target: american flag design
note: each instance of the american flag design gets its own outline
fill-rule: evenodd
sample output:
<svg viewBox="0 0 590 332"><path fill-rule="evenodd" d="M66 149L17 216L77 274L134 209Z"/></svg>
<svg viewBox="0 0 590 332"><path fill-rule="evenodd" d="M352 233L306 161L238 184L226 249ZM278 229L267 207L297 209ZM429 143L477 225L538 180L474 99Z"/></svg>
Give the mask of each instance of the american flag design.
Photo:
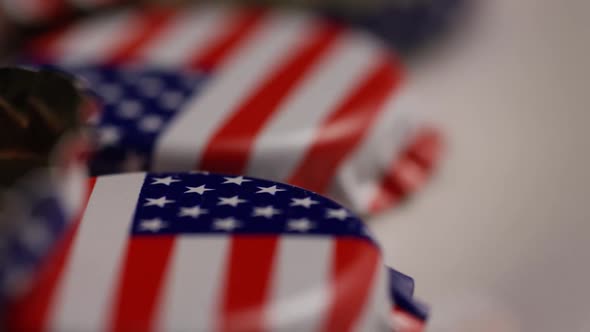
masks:
<svg viewBox="0 0 590 332"><path fill-rule="evenodd" d="M397 57L381 42L367 34L315 17L288 11L236 8L210 5L178 9L129 10L93 18L44 36L31 45L30 56L38 61L49 63L80 73L104 101L104 109L96 127L99 146L94 169L112 172L139 169L158 171L184 171L200 169L232 174L244 174L294 184L328 196L362 214L371 213L396 204L423 185L438 160L440 141L438 133L421 125L416 116L415 97L402 89L403 69Z"/></svg>
<svg viewBox="0 0 590 332"><path fill-rule="evenodd" d="M407 277L384 267L378 247L366 227L352 212L330 200L306 190L279 183L247 177L194 172L190 173L135 173L91 178L84 211L72 225L33 283L32 291L9 306L8 317L12 330L41 331L365 331L422 331L424 315L412 300L413 282Z"/></svg>

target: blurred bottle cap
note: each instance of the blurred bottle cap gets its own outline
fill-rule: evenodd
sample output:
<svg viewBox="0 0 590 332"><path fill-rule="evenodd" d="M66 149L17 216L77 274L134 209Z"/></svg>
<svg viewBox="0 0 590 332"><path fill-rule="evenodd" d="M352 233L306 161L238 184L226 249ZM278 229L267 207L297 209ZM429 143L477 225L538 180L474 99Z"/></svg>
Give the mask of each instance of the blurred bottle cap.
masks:
<svg viewBox="0 0 590 332"><path fill-rule="evenodd" d="M70 63L67 69L85 78L104 102L100 119L94 127L97 150L91 166L96 175L138 170L185 171L197 168L224 173L243 174L287 182L331 197L360 213L372 213L397 204L424 184L437 163L442 139L436 130L426 129L419 115L416 98L404 91L404 67L395 53L374 36L322 18L298 12L247 8L231 8L212 5L163 10L156 8L126 11L85 21L37 43L33 56L54 63ZM120 36L112 31L126 31Z"/></svg>

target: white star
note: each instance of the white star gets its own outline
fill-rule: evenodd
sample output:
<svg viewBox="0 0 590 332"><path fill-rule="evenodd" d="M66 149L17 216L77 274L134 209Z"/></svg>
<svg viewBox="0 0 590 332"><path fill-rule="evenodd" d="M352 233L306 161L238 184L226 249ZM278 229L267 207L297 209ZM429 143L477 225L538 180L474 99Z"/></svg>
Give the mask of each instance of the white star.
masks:
<svg viewBox="0 0 590 332"><path fill-rule="evenodd" d="M344 220L349 216L348 213L345 209L341 208L342 209L328 209L330 208L326 209L326 218L335 218L340 220Z"/></svg>
<svg viewBox="0 0 590 332"><path fill-rule="evenodd" d="M213 224L213 228L222 230L227 231L231 231L235 229L236 228L240 227L240 222L232 217L227 217L229 218L217 219L215 220Z"/></svg>
<svg viewBox="0 0 590 332"><path fill-rule="evenodd" d="M23 231L20 235L23 243L29 251L36 253L40 253L44 252L52 241L52 235L45 222L41 220L28 220L30 225L23 228Z"/></svg>
<svg viewBox="0 0 590 332"><path fill-rule="evenodd" d="M310 208L312 204L317 204L320 202L311 199L310 197L305 197L307 198L300 199L296 198L292 198L292 204L291 202L290 206L302 206L306 208Z"/></svg>
<svg viewBox="0 0 590 332"><path fill-rule="evenodd" d="M207 188L206 185L202 185L198 187L191 187L187 186L186 188L189 189L183 193L197 193L201 195L202 195L207 191L212 191L215 189Z"/></svg>
<svg viewBox="0 0 590 332"><path fill-rule="evenodd" d="M260 216L265 217L271 219L274 215L279 214L282 212L278 209L274 209L274 207L270 205L269 206L263 207L255 207L253 212L253 216L255 217Z"/></svg>
<svg viewBox="0 0 590 332"><path fill-rule="evenodd" d="M163 83L160 79L152 77L145 77L141 79L140 79L138 83L141 90L146 96L151 97L155 97L159 95L162 91L164 87Z"/></svg>
<svg viewBox="0 0 590 332"><path fill-rule="evenodd" d="M230 206L235 207L239 204L242 203L247 202L247 200L241 199L236 195L237 196L229 197L230 198L223 197L219 197L219 201L220 200L217 205L232 205Z"/></svg>
<svg viewBox="0 0 590 332"><path fill-rule="evenodd" d="M172 200L167 200L166 196L163 196L157 199L150 198L146 198L147 201L149 201L145 203L144 206L152 206L165 207L166 204L176 202Z"/></svg>
<svg viewBox="0 0 590 332"><path fill-rule="evenodd" d="M158 218L154 218L154 219L141 220L140 229L146 231L157 232L162 229L166 227L166 223L162 221L162 220Z"/></svg>
<svg viewBox="0 0 590 332"><path fill-rule="evenodd" d="M104 99L107 103L113 103L117 101L121 96L122 94L122 89L116 84L108 83L101 86L100 86L98 90L99 90L100 94Z"/></svg>
<svg viewBox="0 0 590 332"><path fill-rule="evenodd" d="M227 184L231 183L235 184L240 185L244 182L249 182L252 180L246 179L242 176L239 176L235 177L224 177L224 178L226 181L221 184Z"/></svg>
<svg viewBox="0 0 590 332"><path fill-rule="evenodd" d="M192 207L181 207L178 216L183 217L188 216L193 218L197 218L201 215L209 213L207 212L209 211L205 209L201 209L199 205Z"/></svg>
<svg viewBox="0 0 590 332"><path fill-rule="evenodd" d="M293 219L288 221L287 228L291 231L306 232L313 228L315 228L314 227L313 223L309 220L305 218L300 218L302 219Z"/></svg>
<svg viewBox="0 0 590 332"><path fill-rule="evenodd" d="M160 178L156 177L152 178L153 182L152 181L151 185L162 184L168 186L172 183L176 182L180 182L182 180L175 179L171 176L166 176L168 177L164 177Z"/></svg>
<svg viewBox="0 0 590 332"><path fill-rule="evenodd" d="M274 185L270 187L258 187L260 190L255 193L267 193L273 195L274 195L278 192L283 191L285 191L285 189L280 189L275 185Z"/></svg>
<svg viewBox="0 0 590 332"><path fill-rule="evenodd" d="M175 91L165 91L160 98L160 102L162 106L168 110L175 110L182 103L183 99L183 95L181 92Z"/></svg>
<svg viewBox="0 0 590 332"><path fill-rule="evenodd" d="M131 119L135 118L139 116L141 112L141 105L139 102L132 100L125 100L120 103L120 104L118 108L118 115L123 118Z"/></svg>
<svg viewBox="0 0 590 332"><path fill-rule="evenodd" d="M147 132L156 132L162 127L163 123L162 119L158 116L154 115L149 115L142 118L139 123L139 127L142 131Z"/></svg>
<svg viewBox="0 0 590 332"><path fill-rule="evenodd" d="M121 138L121 134L118 128L116 127L111 126L107 126L99 129L98 130L98 140L101 146L111 146L117 144Z"/></svg>

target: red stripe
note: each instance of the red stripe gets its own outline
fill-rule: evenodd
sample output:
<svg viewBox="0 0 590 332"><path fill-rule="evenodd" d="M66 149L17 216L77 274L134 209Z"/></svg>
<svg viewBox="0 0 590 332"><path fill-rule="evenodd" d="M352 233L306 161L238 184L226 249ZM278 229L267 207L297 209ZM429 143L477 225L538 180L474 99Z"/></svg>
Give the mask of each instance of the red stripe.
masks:
<svg viewBox="0 0 590 332"><path fill-rule="evenodd" d="M116 292L112 315L112 319L110 331L151 331L154 327L154 320L163 280L168 266L174 243L174 236L144 236L135 236L127 243L126 254Z"/></svg>
<svg viewBox="0 0 590 332"><path fill-rule="evenodd" d="M265 331L264 322L264 306L267 301L271 287L271 279L278 242L278 238L273 236L234 236L231 241L229 258L226 269L227 273L223 291L220 322L218 330L223 332L238 331L247 331L252 332Z"/></svg>
<svg viewBox="0 0 590 332"><path fill-rule="evenodd" d="M373 245L363 240L349 238L335 240L334 258L331 270L331 297L325 321L321 331L330 332L342 332L351 331L365 309L370 294L378 275L379 257L379 252Z"/></svg>
<svg viewBox="0 0 590 332"><path fill-rule="evenodd" d="M321 126L313 144L290 178L289 183L317 192L322 193L326 191L337 169L344 159L352 152L365 136L383 109L383 105L401 79L401 67L390 58L386 57L378 62L368 75L336 109L325 121Z"/></svg>
<svg viewBox="0 0 590 332"><path fill-rule="evenodd" d="M438 163L442 149L442 139L440 135L436 130L429 128L425 128L420 131L409 145L393 162L388 173L383 178L376 193L369 206L369 210L373 213L380 211L388 207L394 206L411 193L416 191L424 185L426 181L433 172L434 168Z"/></svg>
<svg viewBox="0 0 590 332"><path fill-rule="evenodd" d="M71 226L65 234L58 245L56 245L37 274L31 290L23 297L13 304L10 305L7 311L8 325L15 331L42 331L47 329L47 321L56 289L61 279L62 273L71 254L72 245L75 238L96 181L95 177L88 180L87 192L84 205L75 217Z"/></svg>
<svg viewBox="0 0 590 332"><path fill-rule="evenodd" d="M385 209L389 207L395 207L400 204L404 196L404 193L397 182L392 180L393 175L388 175L381 182L377 193L369 205L369 211L372 213L376 213Z"/></svg>
<svg viewBox="0 0 590 332"><path fill-rule="evenodd" d="M438 162L443 149L443 139L441 133L434 128L426 127L419 132L410 149L410 153L417 162L425 168L433 168Z"/></svg>
<svg viewBox="0 0 590 332"><path fill-rule="evenodd" d="M259 25L265 15L266 10L256 8L254 9L241 10L227 27L225 31L221 34L222 37L217 40L205 50L196 54L188 62L189 67L195 69L208 71L217 68L220 63L225 60L228 54L242 43Z"/></svg>
<svg viewBox="0 0 590 332"><path fill-rule="evenodd" d="M156 8L158 7L148 9L140 15L137 22L133 23L130 29L131 31L121 32L124 34L133 34L131 38L126 41L115 49L106 62L112 64L120 63L131 60L136 57L141 48L145 45L167 26L168 23L173 19L177 12L169 8Z"/></svg>
<svg viewBox="0 0 590 332"><path fill-rule="evenodd" d="M220 129L211 138L205 150L200 164L196 169L205 169L228 174L238 174L243 172L245 168L256 138L281 103L295 87L334 43L342 31L341 27L334 25L321 25L310 36L302 46L290 56L259 86L253 92L234 112Z"/></svg>

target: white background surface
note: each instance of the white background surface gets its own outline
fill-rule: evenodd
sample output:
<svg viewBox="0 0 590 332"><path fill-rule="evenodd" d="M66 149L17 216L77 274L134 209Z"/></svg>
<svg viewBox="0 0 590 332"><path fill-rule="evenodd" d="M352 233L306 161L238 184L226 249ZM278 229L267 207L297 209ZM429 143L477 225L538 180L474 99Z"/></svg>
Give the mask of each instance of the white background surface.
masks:
<svg viewBox="0 0 590 332"><path fill-rule="evenodd" d="M417 295L432 305L431 331L547 331L590 332L590 64L590 1L512 0L485 0L480 2L472 16L443 48L414 64L407 88L420 97L417 107L429 111L432 119L443 128L447 137L448 151L435 180L402 209L392 211L371 220L371 225L384 247L387 263L416 278Z"/></svg>

